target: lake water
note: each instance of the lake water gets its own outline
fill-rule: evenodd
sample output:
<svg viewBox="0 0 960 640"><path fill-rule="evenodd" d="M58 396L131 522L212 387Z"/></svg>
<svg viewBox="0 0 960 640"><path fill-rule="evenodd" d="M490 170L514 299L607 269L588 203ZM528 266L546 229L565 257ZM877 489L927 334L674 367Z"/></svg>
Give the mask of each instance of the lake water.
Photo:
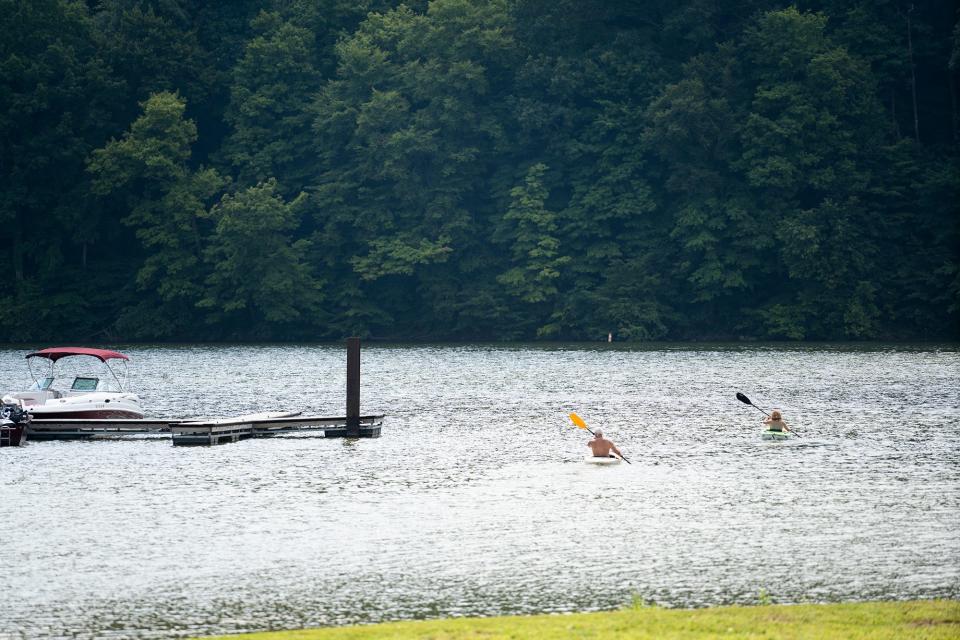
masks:
<svg viewBox="0 0 960 640"><path fill-rule="evenodd" d="M174 447L160 435L78 442L40 442L0 450L0 594L0 638L157 638L432 617L617 609L636 597L674 607L756 602L762 589L773 602L960 597L960 347L724 345L583 346L363 346L362 413L387 413L382 439L344 440L301 434L201 448ZM130 382L152 416L222 416L289 408L327 415L343 415L346 359L343 346L143 346L119 347L132 357ZM603 468L582 463L587 436L566 418L572 410L614 439L633 464ZM790 442L761 442L759 411L735 401L739 390L767 409L777 406L804 437ZM3 349L0 389L22 388L28 380L22 349Z"/></svg>

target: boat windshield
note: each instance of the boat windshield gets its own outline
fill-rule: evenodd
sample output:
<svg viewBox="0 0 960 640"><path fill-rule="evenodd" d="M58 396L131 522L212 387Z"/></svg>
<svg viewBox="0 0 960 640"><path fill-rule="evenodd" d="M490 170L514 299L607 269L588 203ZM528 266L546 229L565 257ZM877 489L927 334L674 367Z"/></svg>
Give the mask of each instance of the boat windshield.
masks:
<svg viewBox="0 0 960 640"><path fill-rule="evenodd" d="M97 390L99 379L94 377L83 377L79 376L75 378L71 387L71 391L76 391L91 392Z"/></svg>
<svg viewBox="0 0 960 640"><path fill-rule="evenodd" d="M49 389L54 381L54 377L45 377L36 380L29 390L32 391L43 391Z"/></svg>

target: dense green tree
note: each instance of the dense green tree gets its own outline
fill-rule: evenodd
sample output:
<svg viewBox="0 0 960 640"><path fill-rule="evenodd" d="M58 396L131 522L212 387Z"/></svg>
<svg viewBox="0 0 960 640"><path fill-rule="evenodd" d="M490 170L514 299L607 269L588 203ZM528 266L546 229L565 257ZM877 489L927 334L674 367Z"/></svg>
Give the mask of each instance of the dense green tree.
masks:
<svg viewBox="0 0 960 640"><path fill-rule="evenodd" d="M204 296L198 303L200 307L210 310L212 322L230 318L247 335L256 332L256 326L268 337L270 324L287 325L299 321L307 326L317 319L311 316L317 313L322 296L321 284L314 279L303 257L310 244L308 240L292 241L292 235L299 226L305 200L304 194L290 202L284 202L277 192L276 181L270 180L234 194L226 194L208 213L217 224L203 253L211 272L207 278Z"/></svg>
<svg viewBox="0 0 960 640"><path fill-rule="evenodd" d="M0 264L11 290L0 312L0 335L16 340L225 339L324 339L350 334L387 339L678 339L729 338L844 339L960 338L960 30L954 5L933 0L801 0L794 5L762 0L723 5L709 0L606 2L602 0L190 0L0 0L0 218L7 233Z"/></svg>
<svg viewBox="0 0 960 640"><path fill-rule="evenodd" d="M320 89L319 76L311 62L312 34L305 29L282 21L278 14L262 13L252 22L257 34L248 44L243 57L234 68L230 102L224 118L233 128L224 144L222 155L242 184L253 184L280 175L287 192L295 193L302 189L312 168L311 123L312 118L308 108L313 96Z"/></svg>
<svg viewBox="0 0 960 640"><path fill-rule="evenodd" d="M542 303L552 301L558 294L557 282L561 274L560 269L571 260L568 256L562 255L560 242L556 235L558 228L555 213L545 209L547 193L541 181L547 167L539 162L529 168L523 183L510 191L511 204L503 218L506 228L500 233L511 245L511 262L514 266L497 278L500 283L506 286L510 293L526 303Z"/></svg>
<svg viewBox="0 0 960 640"><path fill-rule="evenodd" d="M143 113L130 127L121 139L113 139L104 147L93 152L88 168L94 177L93 190L102 196L117 195L117 206L130 210L122 222L136 229L136 235L146 251L144 262L137 272L136 281L140 289L154 293L166 307L160 309L171 314L165 323L173 323L172 329L191 318L190 310L203 294L201 260L203 236L199 223L211 201L225 185L225 180L212 169L190 170L191 147L197 136L195 123L184 118L185 101L176 94L162 92L151 96L143 104Z"/></svg>
<svg viewBox="0 0 960 640"><path fill-rule="evenodd" d="M373 12L383 13L401 4L400 0L272 0L273 10L289 23L305 30L310 34L311 65L326 79L334 75L337 66L336 45L339 40L352 34L367 15ZM416 3L406 2L406 6L413 8Z"/></svg>
<svg viewBox="0 0 960 640"><path fill-rule="evenodd" d="M558 212L559 235L571 260L562 280L563 291L549 317L540 320L542 334L560 338L599 338L611 331L621 336L658 335L662 324L651 312L664 309L663 296L648 290L658 301L645 296L624 298L622 269L658 243L653 235L655 210L642 139L645 105L666 81L665 66L669 65L653 46L662 18L658 11L631 5L603 3L547 3L532 1L514 5L519 41L525 56L519 69L513 97L517 122L516 161L522 168L532 156L549 165L550 206ZM649 320L649 332L641 326Z"/></svg>
<svg viewBox="0 0 960 640"><path fill-rule="evenodd" d="M116 236L91 197L83 163L92 148L107 134L112 118L111 104L120 94L120 87L96 49L94 25L83 2L3 0L0 4L0 210L0 223L6 231L0 271L10 284L13 296L0 312L0 334L10 339L27 339L36 329L36 300L46 298L43 313L51 326L73 332L90 333L92 322L76 309L87 309L87 287L76 287L81 271L87 269L93 258L93 244L107 252ZM74 273L73 286L68 291L63 280Z"/></svg>
<svg viewBox="0 0 960 640"><path fill-rule="evenodd" d="M884 225L869 199L877 180L871 159L882 152L882 114L868 66L832 40L826 30L826 16L789 9L765 14L745 31L742 42L687 65L687 78L669 88L651 105L649 139L671 170L667 186L679 195L672 238L682 241L687 258L681 265L697 302L705 303L711 322L722 323L725 317L741 317L741 329L754 333L753 317L774 337L875 337L880 330L876 294L883 284L872 266L879 257L878 237ZM743 306L744 293L768 289L767 302L750 309Z"/></svg>
<svg viewBox="0 0 960 640"><path fill-rule="evenodd" d="M494 169L495 151L505 143L502 123L505 110L493 91L506 85L507 64L514 49L504 2L474 3L463 0L443 0L433 3L424 15L404 7L382 14L372 14L353 36L338 45L339 75L325 87L316 104L316 129L323 168L314 195L319 246L330 246L334 239L349 237L353 241L338 248L349 256L350 270L366 282L384 281L395 292L399 286L424 291L418 278L431 278L430 290L441 290L447 299L459 288L457 269L442 269L452 254L466 259L477 242L474 225L484 201L483 179Z"/></svg>
<svg viewBox="0 0 960 640"><path fill-rule="evenodd" d="M202 104L211 97L212 87L216 80L209 53L200 45L190 11L189 3L184 0L101 0L97 3L95 17L101 53L112 68L115 76L125 83L128 99L124 105L123 114L131 118L138 102L160 91L179 92L190 104Z"/></svg>
<svg viewBox="0 0 960 640"><path fill-rule="evenodd" d="M775 233L791 283L792 304L784 297L773 304L786 305L793 320L787 331L789 337L826 337L832 331L842 331L845 337L864 338L877 337L879 310L873 297L881 284L871 267L878 257L876 214L864 200L872 181L869 158L880 152L882 118L868 66L831 40L826 31L826 16L789 9L764 15L747 33L741 56L752 72L753 98L742 128L743 152L739 165L757 196L757 203L775 222ZM782 314L777 313L777 323L782 324Z"/></svg>
<svg viewBox="0 0 960 640"><path fill-rule="evenodd" d="M659 196L671 219L667 231L678 252L671 275L681 280L683 296L678 302L686 305L690 325L721 327L730 332L728 320L738 316L745 297L763 287L778 261L772 253L775 224L756 204L748 182L737 166L743 154L740 132L750 94L743 81L735 47L726 44L711 55L700 55L688 63L683 79L669 86L650 104L647 115L649 124L644 136L651 149L664 164L664 192Z"/></svg>

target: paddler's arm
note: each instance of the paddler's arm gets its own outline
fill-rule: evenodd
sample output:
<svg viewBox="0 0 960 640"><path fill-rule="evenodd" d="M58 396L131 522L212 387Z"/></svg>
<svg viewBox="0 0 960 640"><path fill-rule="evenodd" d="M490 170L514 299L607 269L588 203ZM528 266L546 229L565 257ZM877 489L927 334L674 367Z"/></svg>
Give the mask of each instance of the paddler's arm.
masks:
<svg viewBox="0 0 960 640"><path fill-rule="evenodd" d="M611 445L611 450L616 453L616 454L622 458L623 458L623 455L615 445Z"/></svg>

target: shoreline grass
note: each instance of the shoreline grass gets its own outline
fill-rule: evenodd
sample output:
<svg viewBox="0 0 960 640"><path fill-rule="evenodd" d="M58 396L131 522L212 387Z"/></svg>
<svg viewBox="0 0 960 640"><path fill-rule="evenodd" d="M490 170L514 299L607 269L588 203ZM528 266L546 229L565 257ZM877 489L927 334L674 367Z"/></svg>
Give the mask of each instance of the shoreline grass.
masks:
<svg viewBox="0 0 960 640"><path fill-rule="evenodd" d="M614 639L661 639L696 640L710 638L750 639L813 639L830 638L884 640L911 638L935 640L960 639L960 600L922 600L921 601L786 605L732 606L697 609L667 609L656 607L633 607L615 611L577 614L464 618L397 622L360 626L265 632L215 637L224 640L355 640L361 638L380 638L390 640L508 640Z"/></svg>

